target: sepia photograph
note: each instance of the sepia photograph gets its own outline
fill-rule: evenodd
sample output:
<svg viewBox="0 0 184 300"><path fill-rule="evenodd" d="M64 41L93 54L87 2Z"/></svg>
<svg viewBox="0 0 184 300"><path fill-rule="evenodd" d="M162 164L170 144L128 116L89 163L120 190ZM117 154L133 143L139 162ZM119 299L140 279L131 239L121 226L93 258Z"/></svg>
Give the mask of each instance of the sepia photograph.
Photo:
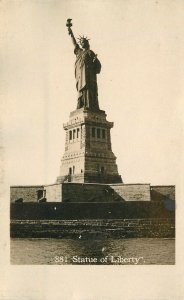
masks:
<svg viewBox="0 0 184 300"><path fill-rule="evenodd" d="M38 1L27 0L0 2L4 18L2 34L3 47L2 64L2 93L4 97L3 125L4 165L8 190L7 209L7 226L9 245L9 261L10 267L54 266L58 269L68 265L73 266L94 266L97 272L103 266L109 266L109 272L118 266L120 272L131 266L131 272L139 266L150 266L176 267L177 224L179 205L178 195L180 190L182 150L182 71L184 39L182 35L182 19L181 8L184 7L180 1L135 1L131 0L101 1ZM172 293L177 297L157 297L153 299L179 299L181 291L174 288ZM153 298L139 298L132 294L131 299L151 299ZM72 300L83 300L84 298L75 296ZM89 300L106 299L98 297Z"/></svg>

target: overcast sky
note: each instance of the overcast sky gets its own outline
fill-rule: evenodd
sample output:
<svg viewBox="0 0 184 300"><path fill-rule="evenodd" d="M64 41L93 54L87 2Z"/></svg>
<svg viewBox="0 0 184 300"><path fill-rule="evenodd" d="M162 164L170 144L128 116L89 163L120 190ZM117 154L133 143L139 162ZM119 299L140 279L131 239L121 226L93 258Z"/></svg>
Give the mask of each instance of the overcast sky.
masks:
<svg viewBox="0 0 184 300"><path fill-rule="evenodd" d="M75 56L71 39L67 32L66 23L67 18L73 18L73 31L75 35L87 35L90 39L91 49L97 54L102 66L102 70L98 77L99 100L100 108L106 111L108 121L114 121L114 127L111 131L113 152L117 157L118 169L125 183L176 184L181 172L180 166L182 139L182 112L183 84L184 38L183 34L184 4L180 1L134 1L129 0L99 1L90 0L86 1L35 1L27 0L25 1L4 1L0 2L1 10L1 40L2 44L1 67L1 93L3 101L3 131L5 167L6 175L10 184L14 185L54 183L59 174L60 160L64 152L65 134L62 124L68 121L69 113L76 109L77 99L77 94L75 86L74 69Z"/></svg>

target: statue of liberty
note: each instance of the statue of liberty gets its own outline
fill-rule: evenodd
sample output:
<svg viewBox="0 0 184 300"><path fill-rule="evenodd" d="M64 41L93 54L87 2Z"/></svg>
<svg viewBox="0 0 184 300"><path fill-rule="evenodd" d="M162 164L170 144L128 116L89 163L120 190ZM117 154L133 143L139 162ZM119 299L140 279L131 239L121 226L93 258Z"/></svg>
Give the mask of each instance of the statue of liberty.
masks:
<svg viewBox="0 0 184 300"><path fill-rule="evenodd" d="M78 98L77 109L82 108L82 107L87 108L91 110L99 110L98 98L97 75L101 70L101 65L98 59L96 54L91 50L90 51L89 39L83 36L79 38L79 44L77 43L71 28L72 24L71 23L71 19L68 19L66 26L68 27L68 31L74 45L74 52L76 56L75 69L76 86L78 93Z"/></svg>

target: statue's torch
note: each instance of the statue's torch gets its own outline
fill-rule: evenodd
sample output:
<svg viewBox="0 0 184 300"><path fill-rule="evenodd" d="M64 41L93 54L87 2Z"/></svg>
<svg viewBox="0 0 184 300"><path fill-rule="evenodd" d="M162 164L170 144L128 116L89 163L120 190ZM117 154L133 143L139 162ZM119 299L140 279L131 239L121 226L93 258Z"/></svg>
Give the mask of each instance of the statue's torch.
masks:
<svg viewBox="0 0 184 300"><path fill-rule="evenodd" d="M68 28L68 33L71 34L72 32L71 28L72 26L72 22L71 24L72 19L67 19L67 21L66 25Z"/></svg>

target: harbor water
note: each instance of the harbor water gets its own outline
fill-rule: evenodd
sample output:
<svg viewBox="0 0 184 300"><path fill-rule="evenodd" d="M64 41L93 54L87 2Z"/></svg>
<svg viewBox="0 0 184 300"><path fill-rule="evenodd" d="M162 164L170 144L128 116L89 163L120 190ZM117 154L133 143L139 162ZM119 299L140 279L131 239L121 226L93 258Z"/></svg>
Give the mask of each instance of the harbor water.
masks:
<svg viewBox="0 0 184 300"><path fill-rule="evenodd" d="M77 239L40 239L34 238L30 239L26 238L11 238L11 264L18 265L55 265L59 264L88 265L148 265L152 264L159 265L171 265L175 264L175 239L153 238L141 238L119 239L107 238L109 239L83 239L80 235Z"/></svg>

